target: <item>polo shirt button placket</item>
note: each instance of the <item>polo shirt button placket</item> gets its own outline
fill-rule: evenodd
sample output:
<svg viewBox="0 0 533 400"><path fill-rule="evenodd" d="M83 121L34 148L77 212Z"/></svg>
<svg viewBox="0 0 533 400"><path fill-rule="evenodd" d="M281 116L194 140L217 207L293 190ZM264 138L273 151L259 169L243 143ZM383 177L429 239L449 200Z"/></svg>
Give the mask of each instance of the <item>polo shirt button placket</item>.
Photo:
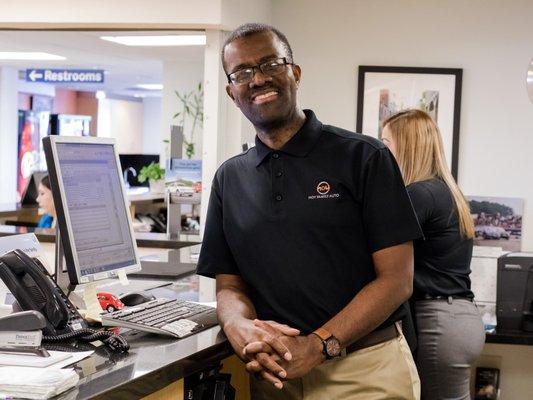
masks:
<svg viewBox="0 0 533 400"><path fill-rule="evenodd" d="M282 180L280 179L283 174L282 170L283 166L282 158L279 153L275 152L271 155L272 161L271 167L273 171L276 171L272 175L274 179L272 183L273 194L274 202L274 208L276 215L280 216L282 212L282 206L283 196L282 192L283 190Z"/></svg>

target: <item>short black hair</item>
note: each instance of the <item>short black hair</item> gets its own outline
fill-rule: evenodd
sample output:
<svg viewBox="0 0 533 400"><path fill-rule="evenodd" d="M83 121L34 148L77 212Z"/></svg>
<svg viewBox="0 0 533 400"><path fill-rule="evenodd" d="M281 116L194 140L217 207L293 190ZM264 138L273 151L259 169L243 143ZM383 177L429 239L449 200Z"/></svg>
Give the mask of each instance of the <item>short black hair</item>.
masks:
<svg viewBox="0 0 533 400"><path fill-rule="evenodd" d="M247 23L242 25L241 25L231 32L227 39L225 41L222 48L221 54L221 58L224 70L227 72L224 58L225 52L226 47L232 42L238 39L260 33L267 32L272 32L281 42L286 52L287 56L289 62L293 62L293 56L292 49L290 45L286 36L280 31L276 28L270 25L259 23Z"/></svg>

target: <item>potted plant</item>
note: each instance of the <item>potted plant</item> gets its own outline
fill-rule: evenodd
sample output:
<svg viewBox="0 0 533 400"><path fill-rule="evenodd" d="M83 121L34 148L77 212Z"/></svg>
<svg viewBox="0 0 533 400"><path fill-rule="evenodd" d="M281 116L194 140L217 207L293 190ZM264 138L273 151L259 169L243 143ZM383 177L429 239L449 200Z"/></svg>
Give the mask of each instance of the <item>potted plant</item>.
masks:
<svg viewBox="0 0 533 400"><path fill-rule="evenodd" d="M165 171L161 168L159 164L152 162L151 164L143 166L140 171L138 178L138 180L141 184L147 180L149 181L150 189L151 193L164 193L165 189L165 184L164 175Z"/></svg>
<svg viewBox="0 0 533 400"><path fill-rule="evenodd" d="M203 109L203 99L204 93L201 81L195 89L187 93L174 92L178 98L178 99L181 110L172 117L178 119L178 125L182 127L186 157L190 159L195 155L195 143L194 139L196 128L203 128L203 120L204 116Z"/></svg>

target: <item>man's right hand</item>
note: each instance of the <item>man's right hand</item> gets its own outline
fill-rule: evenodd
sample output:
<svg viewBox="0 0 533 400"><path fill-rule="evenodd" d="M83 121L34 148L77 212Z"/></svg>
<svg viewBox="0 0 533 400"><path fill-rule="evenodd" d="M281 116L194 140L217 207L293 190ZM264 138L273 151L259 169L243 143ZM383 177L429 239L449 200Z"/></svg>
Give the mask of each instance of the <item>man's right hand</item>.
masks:
<svg viewBox="0 0 533 400"><path fill-rule="evenodd" d="M285 378L287 375L285 369L280 366L276 360L284 360L291 361L292 355L288 348L280 339L285 336L298 336L300 331L283 324L278 323L274 321L265 321L253 320L241 318L227 323L224 327L224 331L237 355L246 363L252 360L256 360L263 366L263 370L258 374L264 379L272 383L281 390L283 384L279 378ZM249 343L262 342L271 350L271 354L262 353L245 354L244 349Z"/></svg>
<svg viewBox="0 0 533 400"><path fill-rule="evenodd" d="M230 274L216 274L217 294L217 313L220 324L237 355L246 362L259 359L266 369L257 374L281 389L283 385L279 378L286 378L286 372L280 365L283 361L292 359L292 354L280 339L299 335L299 331L286 325L271 321L262 321L255 319L256 315L255 309L250 299L248 286L241 276ZM268 347L269 351L263 354L257 353L244 354L243 350L249 343L263 343Z"/></svg>
<svg viewBox="0 0 533 400"><path fill-rule="evenodd" d="M248 358L243 350L247 344L254 342L263 342L272 348L273 352L277 353L280 358L290 361L292 356L286 345L279 339L284 336L298 336L300 332L296 329L273 321L265 321L269 323L260 324L263 321L246 319L242 318L228 323L224 326L224 331L238 356L248 362Z"/></svg>

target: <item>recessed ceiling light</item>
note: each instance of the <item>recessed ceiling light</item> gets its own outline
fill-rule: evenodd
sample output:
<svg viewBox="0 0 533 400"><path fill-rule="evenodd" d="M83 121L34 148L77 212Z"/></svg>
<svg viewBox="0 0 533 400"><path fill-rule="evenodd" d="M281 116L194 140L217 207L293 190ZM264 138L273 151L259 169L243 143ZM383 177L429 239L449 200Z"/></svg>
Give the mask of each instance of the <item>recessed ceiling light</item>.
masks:
<svg viewBox="0 0 533 400"><path fill-rule="evenodd" d="M202 34L203 35L176 35L154 36L102 36L101 39L129 46L181 46L206 45L206 36Z"/></svg>
<svg viewBox="0 0 533 400"><path fill-rule="evenodd" d="M65 57L43 52L0 52L0 60L65 60Z"/></svg>
<svg viewBox="0 0 533 400"><path fill-rule="evenodd" d="M162 90L163 88L163 84L137 84L136 87L141 89L148 90Z"/></svg>

